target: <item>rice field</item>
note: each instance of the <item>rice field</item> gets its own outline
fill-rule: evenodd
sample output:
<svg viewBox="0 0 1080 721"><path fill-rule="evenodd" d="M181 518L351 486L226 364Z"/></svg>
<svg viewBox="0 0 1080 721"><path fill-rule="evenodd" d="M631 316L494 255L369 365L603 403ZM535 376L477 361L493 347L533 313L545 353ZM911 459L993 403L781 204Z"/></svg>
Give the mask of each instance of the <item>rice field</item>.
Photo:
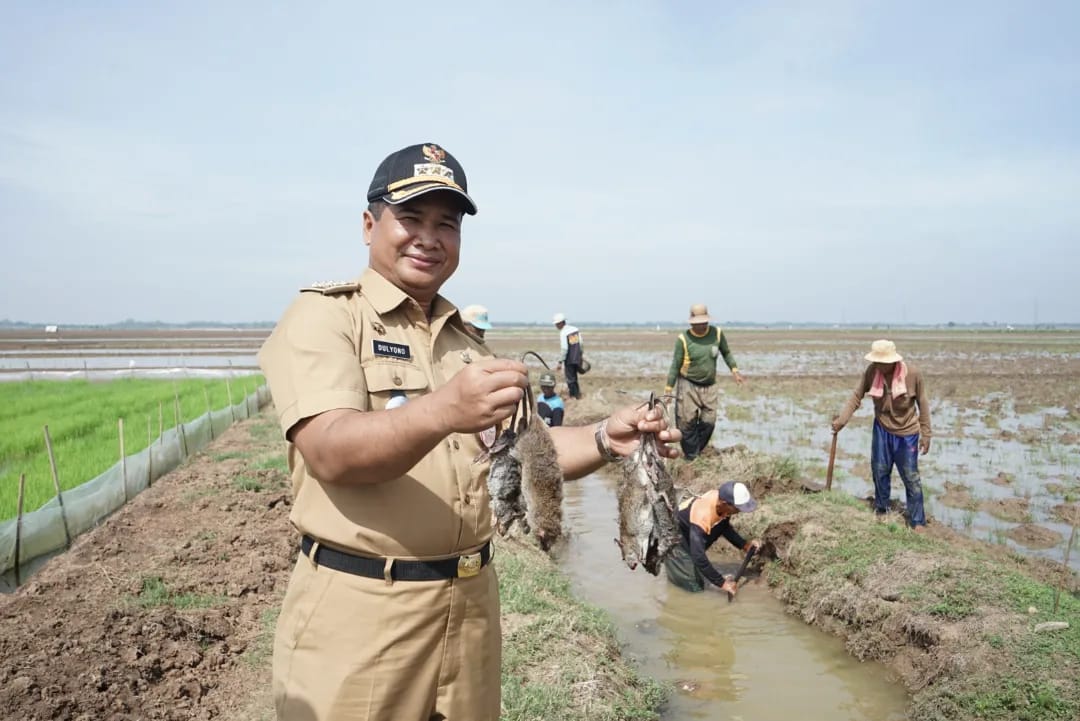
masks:
<svg viewBox="0 0 1080 721"><path fill-rule="evenodd" d="M61 490L72 488L100 474L120 459L119 419L124 418L124 452L130 455L147 447L163 431L192 420L207 412L228 407L230 395L236 404L263 383L261 375L230 378L161 380L126 378L105 382L80 380L60 381L29 381L0 383L0 521L16 516L19 476L26 474L24 512L35 510L55 495L43 428L48 425Z"/></svg>

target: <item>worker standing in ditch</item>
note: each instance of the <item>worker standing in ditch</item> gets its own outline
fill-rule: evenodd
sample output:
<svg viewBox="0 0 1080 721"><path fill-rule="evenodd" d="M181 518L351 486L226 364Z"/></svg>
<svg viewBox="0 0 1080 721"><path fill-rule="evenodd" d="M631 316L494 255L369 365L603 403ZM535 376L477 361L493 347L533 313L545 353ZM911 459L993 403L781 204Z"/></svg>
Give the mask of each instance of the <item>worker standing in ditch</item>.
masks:
<svg viewBox="0 0 1080 721"><path fill-rule="evenodd" d="M731 521L735 514L753 512L758 506L745 483L728 481L722 484L718 489L709 491L700 496L691 496L680 503L677 516L681 538L679 545L672 549L665 561L665 570L669 582L690 592L705 591L705 579L733 597L737 591L736 583L716 569L706 555L706 551L722 536L733 546L743 551L760 548L761 544L757 539L747 541L733 528Z"/></svg>
<svg viewBox="0 0 1080 721"><path fill-rule="evenodd" d="M918 455L929 452L932 434L930 408L925 386L920 373L914 366L904 361L893 342L885 339L874 341L865 359L870 362L840 413L831 423L832 432L837 433L846 425L867 394L871 396L874 406L874 417L871 452L871 466L875 491L874 507L877 520L884 520L888 510L891 493L891 472L895 464L905 486L908 524L916 532L923 532L926 523L920 475L918 469Z"/></svg>
<svg viewBox="0 0 1080 721"><path fill-rule="evenodd" d="M321 283L305 289L285 313L258 354L287 444L294 496L290 519L303 538L276 627L272 684L278 719L285 721L425 721L436 718L496 721L500 713L501 628L497 578L491 564L492 516L486 482L490 464L482 452L522 400L528 381L526 365L497 357L465 329L458 310L438 292L458 267L463 215L476 213L461 165L440 146L425 143L398 150L380 164L369 187L362 228L370 265L355 282ZM677 455L678 430L668 430L659 410L629 405L596 424L550 430L564 477L576 479L634 451L643 433L657 433L664 457Z"/></svg>
<svg viewBox="0 0 1080 721"><path fill-rule="evenodd" d="M675 343L674 356L669 371L664 395L671 395L674 390L676 398L675 409L676 424L682 434L682 449L686 460L693 460L709 445L715 426L719 394L716 382L717 356L722 357L737 384L745 382L730 351L723 331L710 323L707 306L703 304L691 305L688 329L680 333Z"/></svg>

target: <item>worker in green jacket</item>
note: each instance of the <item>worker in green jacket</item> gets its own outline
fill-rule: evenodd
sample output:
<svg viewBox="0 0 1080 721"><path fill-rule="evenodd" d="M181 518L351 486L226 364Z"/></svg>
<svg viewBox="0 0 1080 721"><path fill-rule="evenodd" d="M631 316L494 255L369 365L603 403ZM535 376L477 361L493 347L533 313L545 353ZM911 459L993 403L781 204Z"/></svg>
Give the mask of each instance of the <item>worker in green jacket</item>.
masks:
<svg viewBox="0 0 1080 721"><path fill-rule="evenodd" d="M667 379L666 396L675 393L675 415L677 427L682 431L681 443L684 455L689 460L694 459L709 443L714 430L718 403L718 390L716 384L716 358L721 355L738 385L745 382L730 351L723 331L710 323L707 306L703 304L691 305L688 330L681 333L675 343L674 355Z"/></svg>

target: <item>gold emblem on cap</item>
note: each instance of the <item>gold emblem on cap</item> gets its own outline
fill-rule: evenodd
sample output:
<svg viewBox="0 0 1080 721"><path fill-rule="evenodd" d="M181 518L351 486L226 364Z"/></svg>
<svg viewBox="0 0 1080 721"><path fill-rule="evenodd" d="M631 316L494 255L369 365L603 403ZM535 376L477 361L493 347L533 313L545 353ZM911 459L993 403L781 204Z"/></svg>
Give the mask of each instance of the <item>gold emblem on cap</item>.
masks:
<svg viewBox="0 0 1080 721"><path fill-rule="evenodd" d="M422 148L422 153L429 162L436 163L444 163L446 155L445 151L436 145L424 145Z"/></svg>

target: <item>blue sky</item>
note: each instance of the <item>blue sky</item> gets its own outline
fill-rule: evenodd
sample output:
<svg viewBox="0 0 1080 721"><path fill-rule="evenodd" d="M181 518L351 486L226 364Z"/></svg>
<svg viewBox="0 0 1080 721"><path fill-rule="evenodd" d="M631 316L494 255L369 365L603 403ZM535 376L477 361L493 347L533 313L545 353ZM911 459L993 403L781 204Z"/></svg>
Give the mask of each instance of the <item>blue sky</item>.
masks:
<svg viewBox="0 0 1080 721"><path fill-rule="evenodd" d="M368 261L359 226L370 175L386 153L414 142L437 141L463 162L480 214L465 221L461 266L444 291L457 304L484 303L495 321L546 321L559 310L575 321L682 321L692 302L706 302L717 319L755 321L1033 321L1080 321L1080 132L1080 4L1068 2L560 3L176 3L164 10L143 3L6 3L0 43L0 318L69 323L145 320L275 320L302 284L356 277Z"/></svg>

